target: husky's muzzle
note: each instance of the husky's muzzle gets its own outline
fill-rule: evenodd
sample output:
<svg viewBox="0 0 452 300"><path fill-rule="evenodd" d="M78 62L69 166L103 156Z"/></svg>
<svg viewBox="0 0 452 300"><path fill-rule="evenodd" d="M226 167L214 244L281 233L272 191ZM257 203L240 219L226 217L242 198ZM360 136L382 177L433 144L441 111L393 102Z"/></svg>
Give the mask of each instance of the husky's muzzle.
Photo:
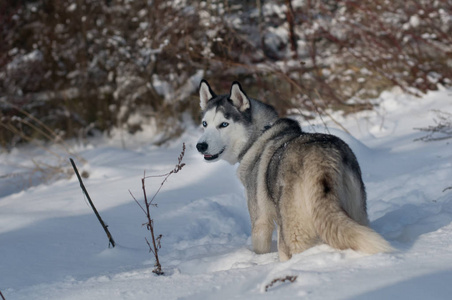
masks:
<svg viewBox="0 0 452 300"><path fill-rule="evenodd" d="M213 155L206 153L208 148L208 144L205 142L201 142L197 144L196 147L199 152L204 155L204 159L209 161L210 160L214 160L216 159L224 152L225 148L224 148L218 153Z"/></svg>

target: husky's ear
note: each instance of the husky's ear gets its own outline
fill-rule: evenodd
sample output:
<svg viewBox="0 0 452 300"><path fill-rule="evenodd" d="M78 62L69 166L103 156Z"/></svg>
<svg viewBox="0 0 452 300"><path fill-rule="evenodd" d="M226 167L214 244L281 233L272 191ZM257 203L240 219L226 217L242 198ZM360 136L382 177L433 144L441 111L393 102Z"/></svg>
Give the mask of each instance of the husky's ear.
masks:
<svg viewBox="0 0 452 300"><path fill-rule="evenodd" d="M250 107L250 103L248 98L242 89L240 83L236 81L235 80L232 84L231 88L230 95L229 97L235 107L236 106L239 110L240 111L244 111Z"/></svg>
<svg viewBox="0 0 452 300"><path fill-rule="evenodd" d="M204 111L207 106L207 102L216 96L215 94L210 87L207 81L203 79L200 84L199 90L200 98L200 106L203 111Z"/></svg>

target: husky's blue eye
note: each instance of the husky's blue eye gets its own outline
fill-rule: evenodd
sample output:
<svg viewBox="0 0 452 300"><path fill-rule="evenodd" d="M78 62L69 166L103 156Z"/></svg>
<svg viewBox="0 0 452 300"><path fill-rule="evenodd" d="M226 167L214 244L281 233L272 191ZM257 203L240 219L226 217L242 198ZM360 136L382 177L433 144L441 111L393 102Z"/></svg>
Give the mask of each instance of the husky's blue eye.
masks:
<svg viewBox="0 0 452 300"><path fill-rule="evenodd" d="M226 122L224 122L220 124L219 128L224 128L228 126L230 124Z"/></svg>
<svg viewBox="0 0 452 300"><path fill-rule="evenodd" d="M202 124L203 127L207 127L207 122L205 121L203 121Z"/></svg>

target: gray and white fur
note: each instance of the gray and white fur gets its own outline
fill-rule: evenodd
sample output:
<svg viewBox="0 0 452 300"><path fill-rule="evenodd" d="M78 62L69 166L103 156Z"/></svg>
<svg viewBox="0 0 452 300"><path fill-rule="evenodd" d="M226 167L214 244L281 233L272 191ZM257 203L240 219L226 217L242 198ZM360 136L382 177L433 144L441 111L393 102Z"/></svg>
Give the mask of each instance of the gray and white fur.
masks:
<svg viewBox="0 0 452 300"><path fill-rule="evenodd" d="M290 259L293 254L299 253L319 243L324 242L337 249L350 249L369 254L393 250L385 239L370 228L366 208L366 194L359 165L355 156L347 144L337 137L332 135L303 132L296 121L285 118L279 118L274 108L247 96L238 82L233 82L229 94L217 96L204 79L200 85L200 103L203 114L204 133L197 143L197 148L207 161L225 160L232 164L239 163L237 173L246 190L247 201L252 227L252 245L256 253L270 253L272 234L276 223L278 238L278 251L281 262Z"/></svg>

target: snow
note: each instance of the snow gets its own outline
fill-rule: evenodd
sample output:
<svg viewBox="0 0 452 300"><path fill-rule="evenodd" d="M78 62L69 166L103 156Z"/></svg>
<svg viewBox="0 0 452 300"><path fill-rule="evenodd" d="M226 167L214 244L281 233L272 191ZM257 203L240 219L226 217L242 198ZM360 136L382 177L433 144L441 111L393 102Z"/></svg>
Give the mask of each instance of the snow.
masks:
<svg viewBox="0 0 452 300"><path fill-rule="evenodd" d="M21 66L25 65L26 63L35 62L39 62L43 60L43 53L37 49L36 49L22 56L16 57L9 63L8 63L6 68L9 72L10 71L17 69ZM9 54L12 56L18 51L12 51L13 52Z"/></svg>
<svg viewBox="0 0 452 300"><path fill-rule="evenodd" d="M396 90L382 93L374 111L364 111L346 116L332 112L331 117L351 133L345 133L331 120L323 118L329 129L324 128L321 120L301 122L305 130L336 133L349 144L358 156L368 194L368 209L372 227L386 238L397 251L391 253L368 256L350 250L339 251L322 244L312 248L283 263L278 261L275 236L271 254L257 255L251 250L250 225L243 189L235 175L235 168L223 162L205 163L194 147L201 131L193 126L179 139L162 148L150 145L151 137L143 134L140 139L121 140L93 139L81 144L73 143L71 149L88 162L84 164L76 158L80 170L88 171L90 176L83 182L118 245L108 249L108 240L83 195L75 176L45 184L38 181L5 176L33 166L27 160L43 161L52 164L55 157L38 147L15 148L9 153L0 153L0 285L0 290L7 299L259 299L442 299L450 299L452 274L452 189L452 162L451 139L431 142L414 141L426 134L415 129L434 125L434 109L452 113L452 90L442 89L417 98ZM156 232L163 235L160 257L165 276L156 276L152 271L154 262L144 239L149 234L142 226L146 218L129 193L129 189L138 200L142 200L141 178L145 169L148 176L169 172L177 162L182 143L186 142L185 166L180 172L171 176L156 199L159 207L151 209ZM149 196L155 192L161 181L157 178L147 178L146 185ZM265 292L265 287L275 279L298 275L296 282L277 282ZM60 149L53 145L51 150L63 155ZM23 190L27 182L32 186Z"/></svg>
<svg viewBox="0 0 452 300"><path fill-rule="evenodd" d="M417 15L412 15L409 20L410 25L414 28L418 27L419 26L421 22L419 16Z"/></svg>

